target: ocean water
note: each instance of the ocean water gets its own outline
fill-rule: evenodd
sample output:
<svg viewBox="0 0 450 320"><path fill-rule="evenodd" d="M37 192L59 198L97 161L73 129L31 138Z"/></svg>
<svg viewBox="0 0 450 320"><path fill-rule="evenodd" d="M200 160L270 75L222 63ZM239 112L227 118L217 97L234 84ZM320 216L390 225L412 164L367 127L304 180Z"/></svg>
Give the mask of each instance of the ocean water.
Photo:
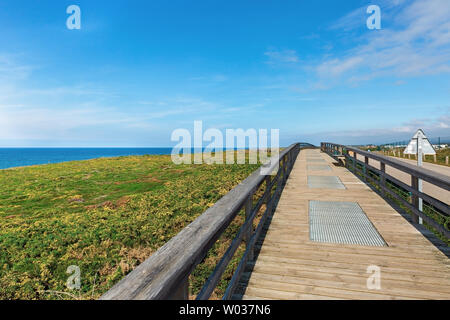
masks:
<svg viewBox="0 0 450 320"><path fill-rule="evenodd" d="M173 148L0 148L0 169L43 164L56 163L78 160L85 160L106 157L111 157L137 155L158 155L171 154Z"/></svg>

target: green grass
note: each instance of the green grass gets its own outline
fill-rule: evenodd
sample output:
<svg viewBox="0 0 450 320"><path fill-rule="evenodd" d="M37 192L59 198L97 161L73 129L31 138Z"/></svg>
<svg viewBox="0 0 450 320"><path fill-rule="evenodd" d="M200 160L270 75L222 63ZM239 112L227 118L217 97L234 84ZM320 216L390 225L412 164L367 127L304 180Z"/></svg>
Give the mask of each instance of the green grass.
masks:
<svg viewBox="0 0 450 320"><path fill-rule="evenodd" d="M191 222L257 168L257 165L174 165L169 156L131 156L81 161L4 170L0 171L0 299L51 299L68 298L93 299L97 298ZM211 251L203 264L198 267L190 279L193 293L197 293L201 284L213 269L219 257L223 253L242 221L239 216ZM69 276L66 272L69 265L78 265L81 270L81 290L70 291L65 284ZM223 293L225 282L221 282L217 294ZM232 272L228 270L225 278L230 277Z"/></svg>

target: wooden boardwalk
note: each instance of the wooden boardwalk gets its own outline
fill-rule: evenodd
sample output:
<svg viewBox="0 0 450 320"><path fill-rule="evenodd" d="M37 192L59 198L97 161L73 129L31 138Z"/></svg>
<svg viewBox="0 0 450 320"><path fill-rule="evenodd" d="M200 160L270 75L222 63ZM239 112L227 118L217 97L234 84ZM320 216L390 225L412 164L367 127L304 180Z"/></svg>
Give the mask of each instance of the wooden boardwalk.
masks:
<svg viewBox="0 0 450 320"><path fill-rule="evenodd" d="M319 150L302 150L299 155L281 197L251 272L247 273L247 282L243 299L450 299L450 263L448 258L450 251L447 247L436 247L425 235L429 234L421 226L422 234L382 198L344 167L335 166L333 159ZM309 237L308 209L310 200L357 202L388 245L384 247L379 247L312 242ZM345 190L325 189L310 189L307 184L307 175L319 175L338 176L346 188ZM381 289L368 289L367 280L372 274L367 272L368 266L376 266L380 268ZM322 163L307 162L307 158L324 158L331 171L309 171L307 165L317 165Z"/></svg>

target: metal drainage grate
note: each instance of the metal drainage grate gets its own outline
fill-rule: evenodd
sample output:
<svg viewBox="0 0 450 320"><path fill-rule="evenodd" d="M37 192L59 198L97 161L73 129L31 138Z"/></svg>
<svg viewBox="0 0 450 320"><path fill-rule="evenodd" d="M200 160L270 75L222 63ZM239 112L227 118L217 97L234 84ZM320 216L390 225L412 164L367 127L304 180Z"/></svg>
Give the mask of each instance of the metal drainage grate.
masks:
<svg viewBox="0 0 450 320"><path fill-rule="evenodd" d="M307 162L327 162L323 159L307 159Z"/></svg>
<svg viewBox="0 0 450 320"><path fill-rule="evenodd" d="M315 188L336 189L346 189L345 187L339 178L340 177L334 176L308 176L308 187L311 188Z"/></svg>
<svg viewBox="0 0 450 320"><path fill-rule="evenodd" d="M327 165L307 165L307 170L312 171L331 171L331 167Z"/></svg>
<svg viewBox="0 0 450 320"><path fill-rule="evenodd" d="M309 216L310 240L318 242L336 243L343 244L354 244L370 246L387 246L385 242L366 215L357 203L351 202L339 202L309 201Z"/></svg>

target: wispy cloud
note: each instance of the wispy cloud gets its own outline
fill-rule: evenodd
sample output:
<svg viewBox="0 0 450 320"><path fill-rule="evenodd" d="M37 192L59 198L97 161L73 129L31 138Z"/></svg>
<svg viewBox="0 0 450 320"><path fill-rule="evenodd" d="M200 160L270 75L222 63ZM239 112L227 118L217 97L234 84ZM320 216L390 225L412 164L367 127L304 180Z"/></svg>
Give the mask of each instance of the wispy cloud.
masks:
<svg viewBox="0 0 450 320"><path fill-rule="evenodd" d="M366 17L365 18L366 8L368 7L360 7L350 12L333 23L330 27L331 30L340 30L349 31L365 25L365 21Z"/></svg>
<svg viewBox="0 0 450 320"><path fill-rule="evenodd" d="M380 77L398 78L417 77L440 74L450 73L450 2L446 0L416 0L412 1L398 0L391 1L383 0L378 3L382 9L382 21L388 20L388 24L383 23L383 30L366 30L367 6L358 8L337 20L330 27L331 32L340 32L346 35L342 40L344 49L325 50L322 58L302 59L303 71L312 71L312 79L310 83L302 88L305 92L328 89L334 86L344 84L352 86ZM301 59L294 50L286 50L280 51L272 50L264 53L270 58L268 62L272 64L289 63L302 67L298 63ZM357 28L361 29L359 33L352 32Z"/></svg>
<svg viewBox="0 0 450 320"><path fill-rule="evenodd" d="M223 82L228 80L229 78L228 76L221 74L213 74L215 75L200 76L192 77L187 80L193 81L210 82Z"/></svg>
<svg viewBox="0 0 450 320"><path fill-rule="evenodd" d="M383 30L370 30L366 29L367 6L357 8L337 20L328 27L334 33L339 33L337 43L333 44L333 50L322 47L323 51L322 56L310 57L301 57L295 50L287 49L280 50L272 48L264 53L268 57L267 64L282 67L289 66L293 76L291 81L297 81L293 73L309 74L308 80L300 84L285 84L283 88L292 88L296 91L306 93L313 91L320 91L343 85L354 87L364 82L379 78L391 78L396 85L404 84L406 78L419 77L450 73L450 2L446 0L381 0L376 3L382 8ZM358 27L359 31L355 32Z"/></svg>
<svg viewBox="0 0 450 320"><path fill-rule="evenodd" d="M106 105L99 103L95 100L72 104L68 103L62 108L50 108L39 104L17 105L8 105L0 103L0 137L5 138L19 137L24 139L33 137L48 138L56 136L66 136L75 129L84 130L88 128L94 129L106 125L116 125L111 128L155 128L155 120L172 117L172 122L180 116L192 116L199 115L217 110L220 114L222 107L215 103L193 98L178 98L155 102L141 101L135 104L143 106L137 108L133 105L133 113L126 108L119 108L113 105ZM61 98L66 95L62 93Z"/></svg>
<svg viewBox="0 0 450 320"><path fill-rule="evenodd" d="M363 57L359 56L349 57L350 58L341 59L337 58L325 61L317 67L317 72L320 76L325 77L334 76L338 76L351 70L361 65L365 62Z"/></svg>
<svg viewBox="0 0 450 320"><path fill-rule="evenodd" d="M282 63L284 64L289 63L295 63L299 62L299 59L296 51L294 50L286 50L288 49L282 50L270 49L263 54L268 57L268 59L265 63L272 64L277 64Z"/></svg>
<svg viewBox="0 0 450 320"><path fill-rule="evenodd" d="M0 55L0 141L78 141L83 140L88 141L94 137L103 136L107 139L116 139L120 132L125 132L128 136L144 136L156 131L167 130L168 124L174 124L178 121L192 118L205 113L224 113L222 105L204 99L182 96L163 99L142 100L134 102L124 98L122 93L97 83L87 83L58 86L52 86L47 84L28 86L29 80L33 80L33 72L36 68L20 63L20 59L10 55ZM214 75L214 81L226 81L226 76Z"/></svg>
<svg viewBox="0 0 450 320"><path fill-rule="evenodd" d="M368 6L373 4L377 5L381 8L382 12L382 19L395 19L394 15L398 14L398 8L403 5L408 1L406 0L377 0L376 3L368 1L366 5L355 9L342 17L331 23L329 27L330 30L335 30L344 31L348 32L360 28L365 28L366 24L366 20L368 17L367 10Z"/></svg>
<svg viewBox="0 0 450 320"><path fill-rule="evenodd" d="M6 54L0 54L0 84L10 83L28 78L34 68L32 66L18 63L16 55Z"/></svg>
<svg viewBox="0 0 450 320"><path fill-rule="evenodd" d="M292 138L295 140L303 139L311 142L319 143L325 139L332 142L346 144L359 144L363 141L365 144L376 143L374 144L391 143L397 141L404 141L409 140L412 136L419 128L424 130L428 137L434 139L438 137L450 138L450 111L440 116L427 118L412 119L396 126L386 127L348 130L326 131L317 132L312 134L302 134L300 138ZM294 134L292 137L296 137Z"/></svg>
<svg viewBox="0 0 450 320"><path fill-rule="evenodd" d="M395 76L406 77L445 73L450 72L450 2L446 0L416 0L402 7L395 16L397 23L393 23L392 27L377 31L367 31L367 37L363 39L354 47L349 49L338 57L334 56L325 58L316 68L316 72L321 79L328 78L341 78L353 83L363 81L382 76ZM335 24L334 28L347 28L356 24L361 25L361 17L365 17L364 12L359 8L341 19ZM398 1L393 4L401 5L404 1Z"/></svg>

